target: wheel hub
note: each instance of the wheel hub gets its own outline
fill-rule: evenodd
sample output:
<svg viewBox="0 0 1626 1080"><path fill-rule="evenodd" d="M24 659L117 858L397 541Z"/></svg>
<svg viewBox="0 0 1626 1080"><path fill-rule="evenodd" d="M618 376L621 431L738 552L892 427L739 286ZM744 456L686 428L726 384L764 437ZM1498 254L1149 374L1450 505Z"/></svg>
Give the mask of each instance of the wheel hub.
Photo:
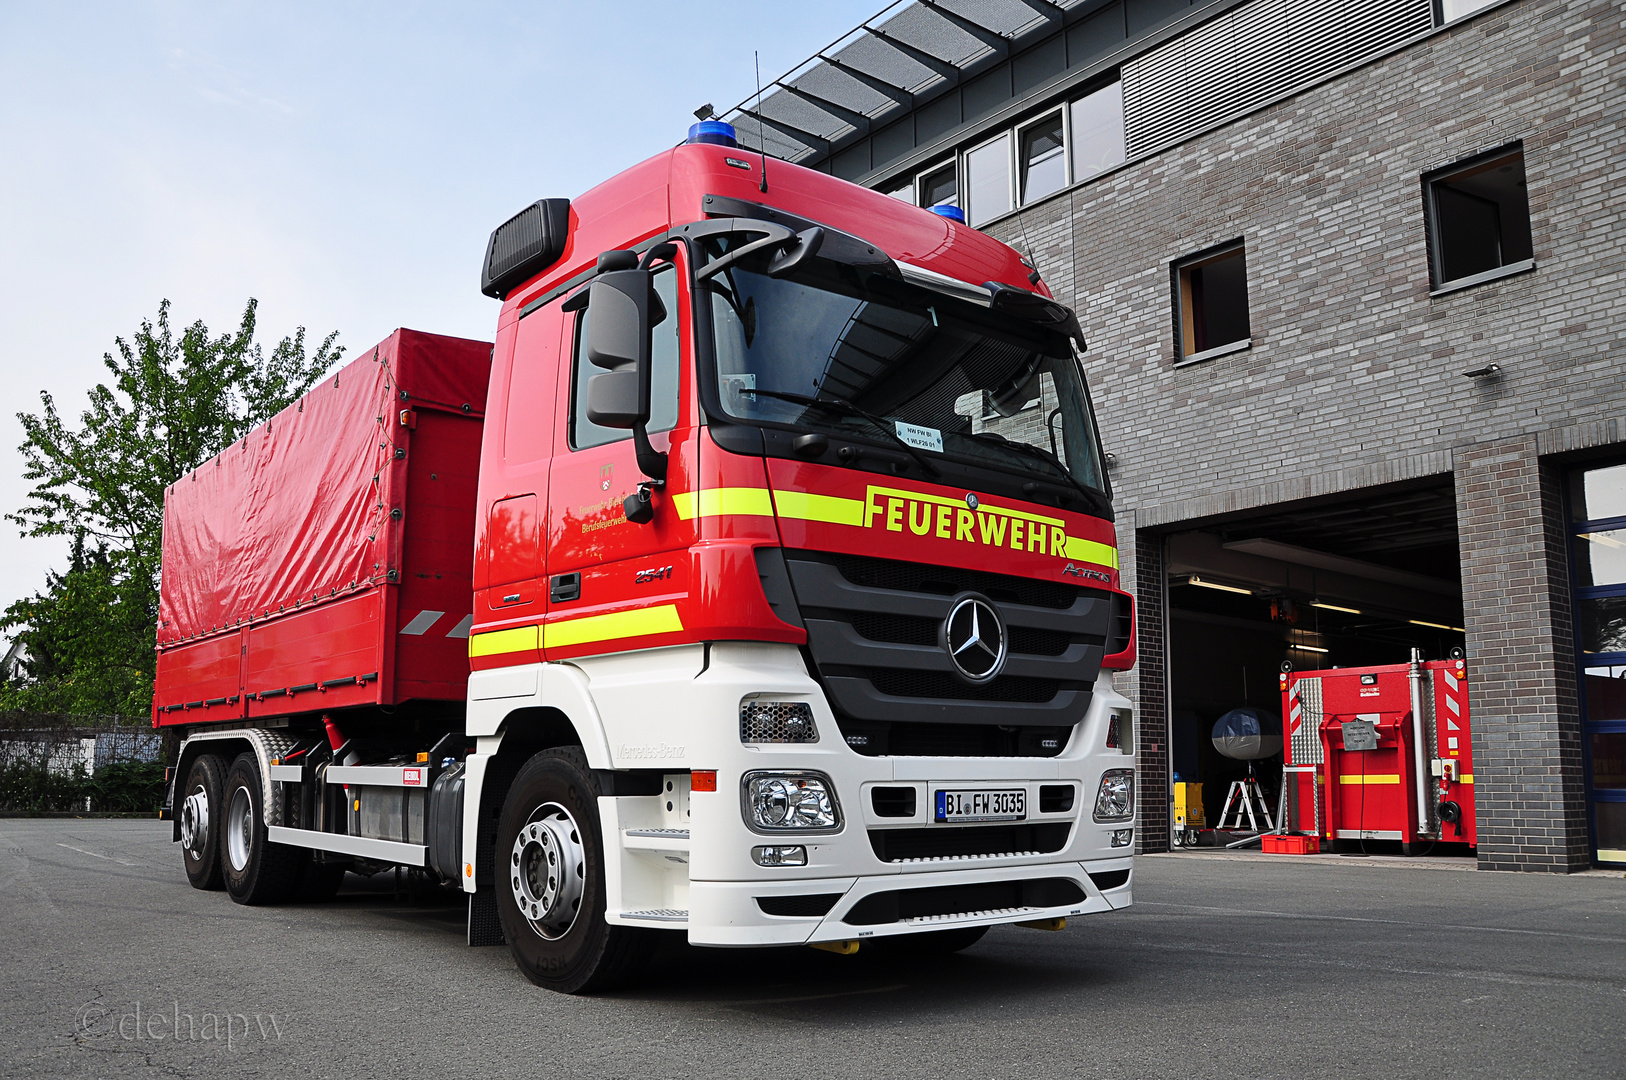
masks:
<svg viewBox="0 0 1626 1080"><path fill-rule="evenodd" d="M240 872L248 865L253 839L253 798L245 787L239 787L233 791L224 823L224 834L227 841L227 853L233 870Z"/></svg>
<svg viewBox="0 0 1626 1080"><path fill-rule="evenodd" d="M580 839L581 833L570 813L559 804L549 803L538 809L516 837L510 858L510 883L518 909L539 935L550 940L563 936L574 923L581 904L585 881L585 849Z"/></svg>
<svg viewBox="0 0 1626 1080"><path fill-rule="evenodd" d="M209 825L209 806L207 792L201 786L186 797L182 804L180 826L183 845L190 852L201 853L207 841Z"/></svg>

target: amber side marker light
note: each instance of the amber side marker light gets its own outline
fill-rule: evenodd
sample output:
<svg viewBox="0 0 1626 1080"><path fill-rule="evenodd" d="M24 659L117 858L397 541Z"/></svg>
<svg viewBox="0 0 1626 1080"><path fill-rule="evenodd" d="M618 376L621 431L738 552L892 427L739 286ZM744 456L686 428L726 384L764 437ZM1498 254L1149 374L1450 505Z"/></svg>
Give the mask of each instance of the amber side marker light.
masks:
<svg viewBox="0 0 1626 1080"><path fill-rule="evenodd" d="M691 770L691 792L715 792L717 788L717 770Z"/></svg>

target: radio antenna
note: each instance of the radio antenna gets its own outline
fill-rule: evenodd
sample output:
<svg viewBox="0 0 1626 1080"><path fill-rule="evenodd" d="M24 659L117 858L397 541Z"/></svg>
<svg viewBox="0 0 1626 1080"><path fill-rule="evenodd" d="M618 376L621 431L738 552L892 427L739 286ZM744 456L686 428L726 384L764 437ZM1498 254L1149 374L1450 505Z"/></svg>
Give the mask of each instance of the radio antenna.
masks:
<svg viewBox="0 0 1626 1080"><path fill-rule="evenodd" d="M759 126L759 151L761 158L760 191L765 194L768 190L766 172L765 136L762 114L762 86L760 76L760 62L759 53L754 49L753 56L756 76L757 98L757 105L756 116Z"/></svg>

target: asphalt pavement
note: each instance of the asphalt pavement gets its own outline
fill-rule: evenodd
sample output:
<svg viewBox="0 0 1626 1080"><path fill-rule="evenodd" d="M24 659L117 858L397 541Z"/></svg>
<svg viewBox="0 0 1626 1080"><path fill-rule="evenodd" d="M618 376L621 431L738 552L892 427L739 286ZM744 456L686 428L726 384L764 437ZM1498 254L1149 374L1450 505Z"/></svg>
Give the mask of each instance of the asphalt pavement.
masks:
<svg viewBox="0 0 1626 1080"><path fill-rule="evenodd" d="M392 876L354 877L330 904L249 909L189 887L166 823L120 820L0 819L0 1076L350 1077L928 1077L941 1080L1029 1077L1620 1077L1626 1074L1626 880L1618 873L1566 877L1477 872L1460 862L1178 854L1137 859L1132 910L1077 920L1060 933L999 928L962 955L922 962L868 948L849 958L806 949L701 951L674 940L661 947L642 986L600 997L562 997L527 984L502 948L467 948L462 906L428 894L395 893Z"/></svg>

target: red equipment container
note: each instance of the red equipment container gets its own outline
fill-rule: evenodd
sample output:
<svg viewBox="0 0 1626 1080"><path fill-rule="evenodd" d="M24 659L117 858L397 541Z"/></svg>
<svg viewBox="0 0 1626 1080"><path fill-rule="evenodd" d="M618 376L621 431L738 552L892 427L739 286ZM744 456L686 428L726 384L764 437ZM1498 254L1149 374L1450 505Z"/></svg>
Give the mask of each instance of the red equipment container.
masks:
<svg viewBox="0 0 1626 1080"><path fill-rule="evenodd" d="M1428 840L1476 845L1472 760L1465 661L1456 659L1416 664L1416 695L1411 664L1286 673L1282 674L1286 801L1292 831L1332 839L1395 839L1407 845Z"/></svg>
<svg viewBox="0 0 1626 1080"><path fill-rule="evenodd" d="M188 724L425 699L463 701L467 685L473 534L483 412L490 369L491 344L401 329L169 489L165 499L154 725Z"/></svg>

